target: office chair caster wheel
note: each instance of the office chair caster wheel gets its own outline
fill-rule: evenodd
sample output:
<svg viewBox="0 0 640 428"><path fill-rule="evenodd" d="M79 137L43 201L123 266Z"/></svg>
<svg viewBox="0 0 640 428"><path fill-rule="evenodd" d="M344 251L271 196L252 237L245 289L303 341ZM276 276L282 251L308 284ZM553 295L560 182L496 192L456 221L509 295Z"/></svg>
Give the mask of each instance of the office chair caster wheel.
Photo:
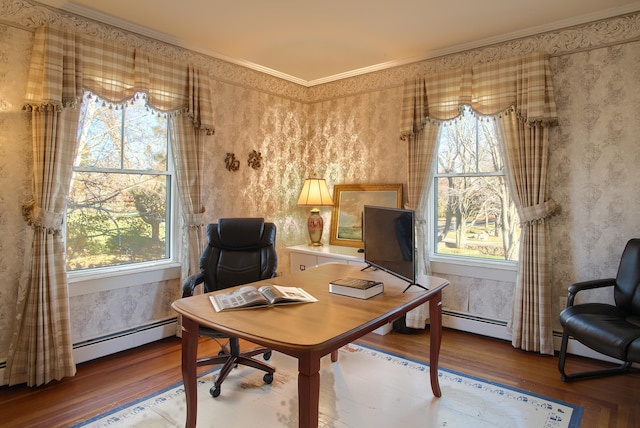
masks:
<svg viewBox="0 0 640 428"><path fill-rule="evenodd" d="M263 358L264 360L268 360L270 359L272 355L272 351L268 351L263 354Z"/></svg>
<svg viewBox="0 0 640 428"><path fill-rule="evenodd" d="M266 373L263 377L263 381L267 384L271 384L272 383L274 378L273 373Z"/></svg>
<svg viewBox="0 0 640 428"><path fill-rule="evenodd" d="M209 391L212 397L215 398L219 396L221 392L221 387L219 386L214 386L210 388L210 391Z"/></svg>

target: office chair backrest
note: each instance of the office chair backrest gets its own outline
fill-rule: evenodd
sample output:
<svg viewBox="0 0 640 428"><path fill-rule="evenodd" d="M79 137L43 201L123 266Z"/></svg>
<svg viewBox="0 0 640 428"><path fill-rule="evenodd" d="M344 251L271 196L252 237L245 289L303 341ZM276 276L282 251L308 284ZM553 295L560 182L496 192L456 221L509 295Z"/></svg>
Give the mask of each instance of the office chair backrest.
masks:
<svg viewBox="0 0 640 428"><path fill-rule="evenodd" d="M616 278L616 284L614 293L616 306L628 313L634 315L640 315L640 239L631 239L628 242L622 255Z"/></svg>
<svg viewBox="0 0 640 428"><path fill-rule="evenodd" d="M275 248L276 228L273 223L265 223L262 218L232 218L228 219L220 219L218 223L210 224L207 227L208 245L205 249L200 259L200 268L205 277L204 284L204 291L208 292L269 278L275 277L277 266L277 256Z"/></svg>

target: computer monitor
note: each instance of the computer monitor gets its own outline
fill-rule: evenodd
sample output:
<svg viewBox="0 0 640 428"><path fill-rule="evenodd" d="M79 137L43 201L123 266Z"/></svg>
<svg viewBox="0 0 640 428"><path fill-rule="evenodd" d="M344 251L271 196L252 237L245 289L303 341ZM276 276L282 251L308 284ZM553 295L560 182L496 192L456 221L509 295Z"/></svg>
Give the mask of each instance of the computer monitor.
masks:
<svg viewBox="0 0 640 428"><path fill-rule="evenodd" d="M405 209L370 206L364 206L363 225L364 260L367 265L385 271L412 284L416 284L415 237L415 211Z"/></svg>

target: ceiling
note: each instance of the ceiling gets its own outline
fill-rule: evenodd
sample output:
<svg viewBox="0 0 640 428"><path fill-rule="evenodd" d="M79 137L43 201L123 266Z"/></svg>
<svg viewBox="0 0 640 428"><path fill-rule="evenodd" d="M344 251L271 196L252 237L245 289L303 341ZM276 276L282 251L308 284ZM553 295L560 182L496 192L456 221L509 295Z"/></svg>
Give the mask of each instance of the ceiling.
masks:
<svg viewBox="0 0 640 428"><path fill-rule="evenodd" d="M39 0L39 2L218 58L274 75L306 86L310 86L364 73L478 47L640 10L640 3L627 0L383 0L325 0L317 2L301 0Z"/></svg>

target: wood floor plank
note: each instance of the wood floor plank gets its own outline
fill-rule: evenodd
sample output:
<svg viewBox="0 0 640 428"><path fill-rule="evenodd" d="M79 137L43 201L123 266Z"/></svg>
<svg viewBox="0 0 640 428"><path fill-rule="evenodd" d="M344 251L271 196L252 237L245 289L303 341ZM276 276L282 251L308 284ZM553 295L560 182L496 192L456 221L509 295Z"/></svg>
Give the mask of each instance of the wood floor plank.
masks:
<svg viewBox="0 0 640 428"><path fill-rule="evenodd" d="M0 427L65 427L115 408L181 381L180 360L180 340L174 337L79 365L77 375L35 389L24 386L0 387ZM441 367L501 383L585 407L581 428L622 427L640 426L640 371L625 375L569 383L561 382L557 367L557 356L544 356L515 349L507 342L452 330L444 330L440 359ZM400 334L395 332L382 336L371 333L357 342L411 358L428 362L429 348L428 329L417 334ZM570 357L570 370L589 370L606 364L583 358ZM215 342L202 339L198 354L202 356L218 353Z"/></svg>

